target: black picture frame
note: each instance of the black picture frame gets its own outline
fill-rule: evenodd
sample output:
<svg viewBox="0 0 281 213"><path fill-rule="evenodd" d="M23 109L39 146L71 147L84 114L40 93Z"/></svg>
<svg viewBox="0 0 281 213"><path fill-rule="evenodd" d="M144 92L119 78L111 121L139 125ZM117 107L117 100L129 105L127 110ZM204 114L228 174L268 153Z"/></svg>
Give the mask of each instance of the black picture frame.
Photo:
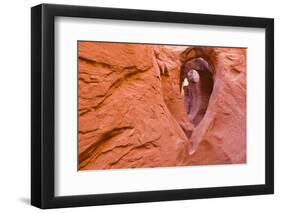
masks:
<svg viewBox="0 0 281 213"><path fill-rule="evenodd" d="M264 18L200 14L157 11L106 8L98 7L74 6L46 4L42 4L31 8L31 204L37 207L45 209L50 208L70 207L113 204L132 203L162 201L205 198L215 198L220 197L270 194L274 193L274 19ZM54 195L55 183L54 157L55 129L55 95L54 74L55 70L54 65L55 56L54 31L54 21L57 16L69 17L92 18L139 21L210 25L246 27L255 28L264 28L266 36L265 71L266 108L265 149L265 184L257 185L235 186L215 187L211 188L185 189L121 193L64 196L57 197Z"/></svg>

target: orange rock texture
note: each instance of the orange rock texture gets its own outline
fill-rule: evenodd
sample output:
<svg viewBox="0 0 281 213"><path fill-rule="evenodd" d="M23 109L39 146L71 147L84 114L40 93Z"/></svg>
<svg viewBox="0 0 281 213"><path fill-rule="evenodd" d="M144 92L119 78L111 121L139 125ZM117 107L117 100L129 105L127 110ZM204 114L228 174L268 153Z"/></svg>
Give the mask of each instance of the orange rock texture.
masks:
<svg viewBox="0 0 281 213"><path fill-rule="evenodd" d="M183 46L150 45L92 42L79 41L78 46L78 160L78 170L164 167L179 166L246 163L246 48L214 48ZM192 68L200 74L200 83L192 83L192 79L187 87L183 87L183 82Z"/></svg>

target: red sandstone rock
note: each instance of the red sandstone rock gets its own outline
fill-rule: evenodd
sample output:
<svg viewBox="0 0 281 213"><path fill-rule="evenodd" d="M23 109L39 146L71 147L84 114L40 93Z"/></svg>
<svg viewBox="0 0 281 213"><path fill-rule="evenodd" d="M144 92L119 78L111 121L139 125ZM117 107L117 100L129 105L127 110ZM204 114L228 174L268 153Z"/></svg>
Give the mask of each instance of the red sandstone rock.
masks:
<svg viewBox="0 0 281 213"><path fill-rule="evenodd" d="M188 152L187 147L187 139L175 119L169 111L163 99L160 77L158 67L152 47L141 45L93 43L81 42L79 45L79 168L83 170L90 169L99 169L122 168L145 167L173 166L179 164Z"/></svg>
<svg viewBox="0 0 281 213"><path fill-rule="evenodd" d="M209 102L208 110L198 126L194 130L190 139L190 144L195 144L193 150L190 152L194 152L191 158L192 164L202 164L200 159L207 158L215 153L216 159L213 159L214 163L246 163L246 49L238 48L195 48L187 51L183 55L182 60L188 60L189 57L202 57L208 60L213 69L214 75L214 87ZM210 153L207 155L201 151L202 149L207 150L215 149L214 153ZM212 163L211 159L210 161L206 163ZM187 52L192 51L188 54Z"/></svg>
<svg viewBox="0 0 281 213"><path fill-rule="evenodd" d="M237 163L242 163L246 161L246 50L237 48L196 48L165 46L103 43L99 42L79 42L79 100L79 136L78 149L79 150L79 170L151 167L162 167L184 165L191 165ZM180 76L183 64L188 60L197 57L203 57L211 65L214 79L214 86L207 109L199 124L195 127L187 114L180 88Z"/></svg>

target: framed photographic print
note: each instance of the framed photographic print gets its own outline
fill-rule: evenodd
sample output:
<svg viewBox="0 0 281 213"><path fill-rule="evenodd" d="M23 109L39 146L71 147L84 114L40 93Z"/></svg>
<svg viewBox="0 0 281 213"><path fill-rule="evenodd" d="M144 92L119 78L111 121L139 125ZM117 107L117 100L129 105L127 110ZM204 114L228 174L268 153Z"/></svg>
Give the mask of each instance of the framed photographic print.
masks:
<svg viewBox="0 0 281 213"><path fill-rule="evenodd" d="M32 105L31 176L31 204L41 208L51 208L145 202L267 194L273 194L274 187L274 20L269 18L246 17L108 8L43 4L31 8L31 48L32 52L31 81Z"/></svg>

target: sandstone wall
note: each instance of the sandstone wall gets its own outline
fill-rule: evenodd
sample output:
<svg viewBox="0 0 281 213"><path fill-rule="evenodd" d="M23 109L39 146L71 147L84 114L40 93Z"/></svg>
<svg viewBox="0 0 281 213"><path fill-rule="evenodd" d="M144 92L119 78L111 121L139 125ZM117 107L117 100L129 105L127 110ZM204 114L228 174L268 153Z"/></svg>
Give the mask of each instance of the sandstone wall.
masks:
<svg viewBox="0 0 281 213"><path fill-rule="evenodd" d="M121 44L113 43L79 42L78 64L79 86L78 108L79 138L78 146L79 170L151 167L161 167L185 165L217 164L232 163L242 163L246 161L246 49L198 48L148 45ZM210 64L214 72L214 88L210 98L209 105L204 117L196 128L187 116L179 86L181 69L184 62L196 57L204 57Z"/></svg>

